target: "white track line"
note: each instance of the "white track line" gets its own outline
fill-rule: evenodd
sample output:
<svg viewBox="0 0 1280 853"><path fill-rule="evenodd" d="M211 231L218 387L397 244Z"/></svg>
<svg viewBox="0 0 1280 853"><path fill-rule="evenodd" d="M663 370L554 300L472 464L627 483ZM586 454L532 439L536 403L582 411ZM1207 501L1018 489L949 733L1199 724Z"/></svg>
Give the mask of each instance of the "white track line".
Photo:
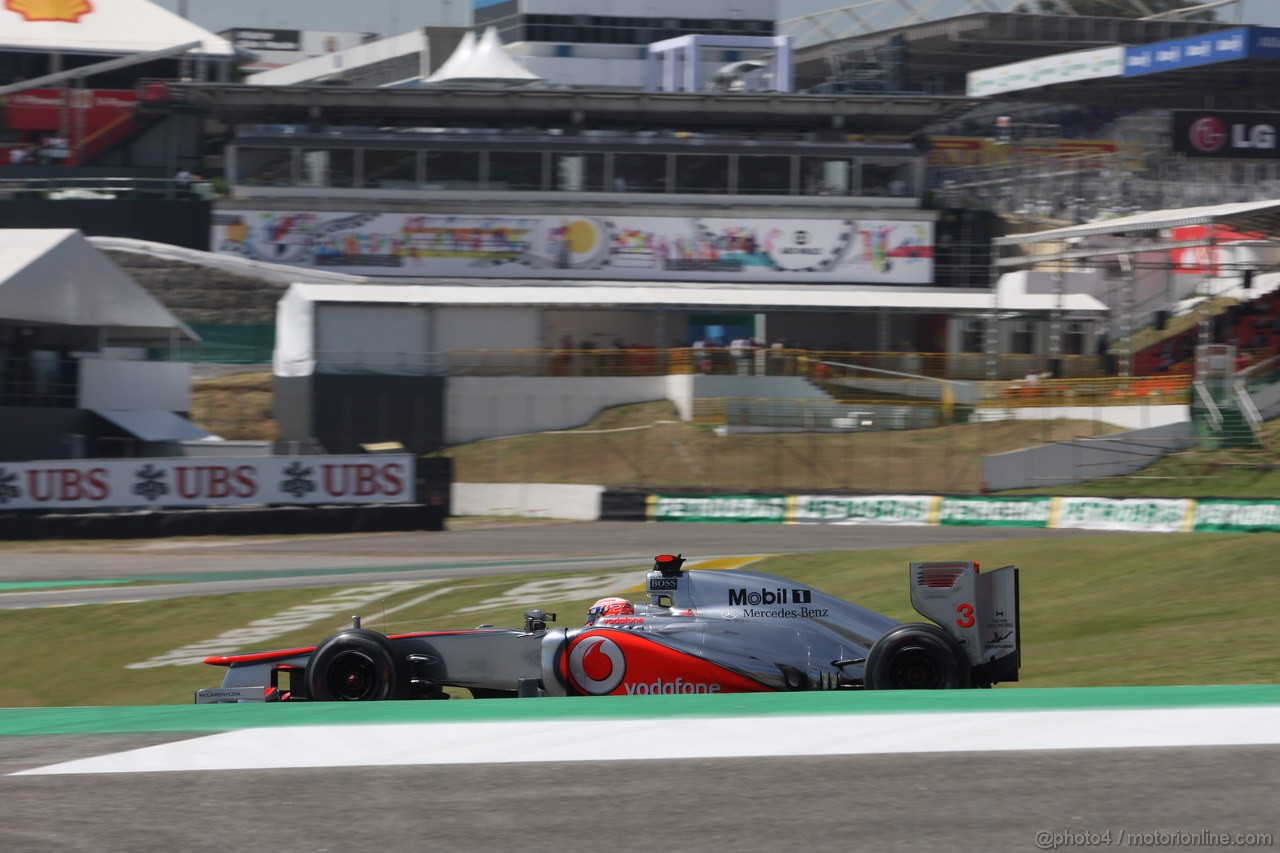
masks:
<svg viewBox="0 0 1280 853"><path fill-rule="evenodd" d="M459 723L267 728L230 732L27 770L11 775L34 775L492 763L908 753L1280 744L1280 707L1257 707L1025 712L774 716L713 718L537 721L508 723Z"/></svg>

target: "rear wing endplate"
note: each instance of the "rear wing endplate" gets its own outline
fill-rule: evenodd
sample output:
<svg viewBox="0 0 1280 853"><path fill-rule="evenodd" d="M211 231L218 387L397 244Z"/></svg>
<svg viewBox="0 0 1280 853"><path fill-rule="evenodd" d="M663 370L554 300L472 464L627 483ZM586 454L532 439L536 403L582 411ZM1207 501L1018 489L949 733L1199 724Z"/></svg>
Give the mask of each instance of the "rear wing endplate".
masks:
<svg viewBox="0 0 1280 853"><path fill-rule="evenodd" d="M910 564L910 594L912 605L918 613L936 623L960 642L972 666L999 670L999 681L1016 681L1020 658L1020 638L1018 570L1015 566L1005 566L992 571L980 572L978 564L970 561L914 562Z"/></svg>

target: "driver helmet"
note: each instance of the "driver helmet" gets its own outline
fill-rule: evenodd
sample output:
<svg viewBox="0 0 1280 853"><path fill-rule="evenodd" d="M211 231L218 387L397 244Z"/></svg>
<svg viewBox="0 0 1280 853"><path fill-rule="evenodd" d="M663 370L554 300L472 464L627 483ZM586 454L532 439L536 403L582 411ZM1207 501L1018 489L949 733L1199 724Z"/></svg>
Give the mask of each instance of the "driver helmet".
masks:
<svg viewBox="0 0 1280 853"><path fill-rule="evenodd" d="M625 599L617 597L606 597L595 602L588 610L585 625L593 625L600 617L624 616L634 614L635 610L633 604Z"/></svg>

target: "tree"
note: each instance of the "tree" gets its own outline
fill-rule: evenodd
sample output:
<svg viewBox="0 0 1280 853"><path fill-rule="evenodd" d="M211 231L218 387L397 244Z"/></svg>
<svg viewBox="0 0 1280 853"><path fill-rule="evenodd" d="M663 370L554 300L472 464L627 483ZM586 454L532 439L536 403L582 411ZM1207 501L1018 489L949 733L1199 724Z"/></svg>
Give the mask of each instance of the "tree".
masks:
<svg viewBox="0 0 1280 853"><path fill-rule="evenodd" d="M1103 17L1138 18L1169 11L1191 8L1202 4L1204 0L1032 0L1019 4L1014 11L1022 13L1033 13ZM1187 16L1184 20L1212 21L1216 19L1214 10L1206 10Z"/></svg>

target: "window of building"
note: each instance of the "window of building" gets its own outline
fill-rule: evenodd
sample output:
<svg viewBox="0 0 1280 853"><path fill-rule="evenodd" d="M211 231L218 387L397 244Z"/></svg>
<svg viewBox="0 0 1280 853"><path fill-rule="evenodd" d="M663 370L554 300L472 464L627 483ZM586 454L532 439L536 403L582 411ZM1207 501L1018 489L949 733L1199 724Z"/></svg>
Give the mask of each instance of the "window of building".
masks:
<svg viewBox="0 0 1280 853"><path fill-rule="evenodd" d="M415 151L368 149L363 152L363 173L362 186L367 188L412 189L418 187L418 155Z"/></svg>
<svg viewBox="0 0 1280 853"><path fill-rule="evenodd" d="M444 190L471 190L480 188L480 153L475 151L428 151L426 155L426 186L431 189Z"/></svg>
<svg viewBox="0 0 1280 853"><path fill-rule="evenodd" d="M791 193L791 171L792 157L783 156L740 155L738 159L737 182L737 192L741 194L759 194L786 195Z"/></svg>
<svg viewBox="0 0 1280 853"><path fill-rule="evenodd" d="M911 163L879 163L863 161L861 172L861 196L883 196L900 197L914 195L916 189L913 185Z"/></svg>
<svg viewBox="0 0 1280 853"><path fill-rule="evenodd" d="M724 194L729 193L729 156L722 154L701 154L699 155L677 155L675 159L675 193L687 193Z"/></svg>
<svg viewBox="0 0 1280 853"><path fill-rule="evenodd" d="M848 195L851 190L852 169L849 158L811 157L802 157L801 164L801 183L802 193L808 195Z"/></svg>
<svg viewBox="0 0 1280 853"><path fill-rule="evenodd" d="M253 148L237 147L235 153L236 170L235 183L251 186L287 186L293 183L292 166L292 148Z"/></svg>
<svg viewBox="0 0 1280 853"><path fill-rule="evenodd" d="M553 157L553 170L552 174L553 188L560 191L585 192L597 192L605 190L604 179L605 156L600 153L555 153Z"/></svg>
<svg viewBox="0 0 1280 853"><path fill-rule="evenodd" d="M1063 352L1067 355L1083 355L1086 351L1085 343L1087 335L1084 322L1071 322L1066 324L1065 332L1063 336Z"/></svg>
<svg viewBox="0 0 1280 853"><path fill-rule="evenodd" d="M1012 335L1012 352L1020 354L1032 354L1034 350L1035 335L1033 322L1028 319L1019 319L1015 323Z"/></svg>
<svg viewBox="0 0 1280 853"><path fill-rule="evenodd" d="M543 154L539 152L513 151L490 151L487 189L501 191L535 191L543 189Z"/></svg>
<svg viewBox="0 0 1280 853"><path fill-rule="evenodd" d="M663 154L642 154L621 153L612 155L613 171L613 190L621 192L666 192L668 184L667 171L667 156Z"/></svg>
<svg viewBox="0 0 1280 853"><path fill-rule="evenodd" d="M984 351L985 335L985 322L979 318L966 318L963 322L961 333L961 349L965 352L977 353Z"/></svg>
<svg viewBox="0 0 1280 853"><path fill-rule="evenodd" d="M303 149L301 161L302 173L300 182L302 186L317 187L354 187L354 173L355 151L351 149Z"/></svg>

